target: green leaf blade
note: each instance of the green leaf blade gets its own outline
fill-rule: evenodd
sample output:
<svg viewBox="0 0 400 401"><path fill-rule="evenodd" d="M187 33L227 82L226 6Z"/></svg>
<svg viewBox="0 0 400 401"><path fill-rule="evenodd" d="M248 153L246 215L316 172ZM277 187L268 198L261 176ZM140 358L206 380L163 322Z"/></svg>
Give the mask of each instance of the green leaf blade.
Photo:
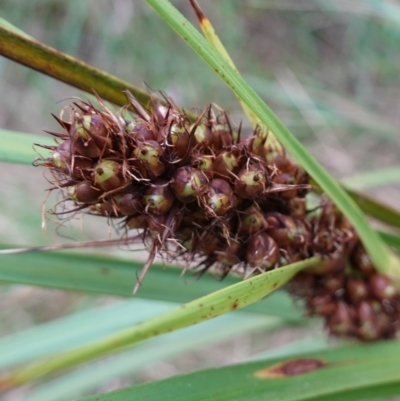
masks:
<svg viewBox="0 0 400 401"><path fill-rule="evenodd" d="M286 358L249 363L204 371L129 388L111 393L85 398L84 401L123 401L132 399L152 401L159 400L162 393L164 401L198 401L203 400L234 401L247 401L266 400L270 401L343 400L359 400L363 397L369 398L386 394L395 395L400 394L400 344L396 342L387 342L371 345L353 345L320 352L302 354L297 372L301 371L301 359L322 361L322 366L304 373L274 377L272 371L279 371L278 367L285 363L293 363L294 358Z"/></svg>
<svg viewBox="0 0 400 401"><path fill-rule="evenodd" d="M193 351L202 347L213 346L217 343L224 341L230 341L233 337L256 331L268 332L280 328L283 322L279 319L245 313L234 313L225 315L200 325L189 327L173 333L169 333L160 338L155 338L133 348L108 358L106 364L91 363L36 387L29 397L29 401L61 401L78 397L83 394L90 392L110 381L122 378L157 364L160 360L167 361L173 357Z"/></svg>
<svg viewBox="0 0 400 401"><path fill-rule="evenodd" d="M41 135L37 135L0 129L0 136L2 143L0 150L0 162L4 162L29 165L32 165L34 159L39 156L35 151L33 143L39 143L43 145L54 145L55 143L53 139L49 136Z"/></svg>
<svg viewBox="0 0 400 401"><path fill-rule="evenodd" d="M137 279L137 273L142 266L142 262L87 254L78 254L70 252L34 252L20 254L0 255L0 281L8 283L23 283L32 285L98 294L114 295L124 297L132 297L132 288ZM166 268L155 263L149 271L144 282L136 296L140 298L182 303L186 303L237 282L233 277L228 277L222 282L217 280L205 274L200 280L195 280L194 276L189 274L183 277L179 277L179 270L170 266ZM245 311L281 317L289 321L297 322L301 321L302 312L294 307L290 298L286 293L279 291L261 302L250 305ZM9 248L3 244L0 248Z"/></svg>
<svg viewBox="0 0 400 401"><path fill-rule="evenodd" d="M122 348L150 338L208 320L228 312L242 308L260 300L287 282L297 273L303 269L321 264L321 259L313 258L273 270L233 285L195 300L140 324L84 346L71 350L67 353L55 356L29 367L21 369L4 377L0 382L0 387L7 388L11 386L19 385L60 370L71 367L114 352Z"/></svg>

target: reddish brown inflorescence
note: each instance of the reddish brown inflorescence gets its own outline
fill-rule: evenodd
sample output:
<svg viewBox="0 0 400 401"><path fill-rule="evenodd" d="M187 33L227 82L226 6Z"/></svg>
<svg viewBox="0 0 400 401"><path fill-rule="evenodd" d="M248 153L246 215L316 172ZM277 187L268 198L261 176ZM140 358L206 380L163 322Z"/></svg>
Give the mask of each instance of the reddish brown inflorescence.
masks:
<svg viewBox="0 0 400 401"><path fill-rule="evenodd" d="M146 271L157 253L171 260L183 260L188 267L194 263L201 274L211 268L224 276L232 272L247 277L314 256L322 256L326 262L322 267L300 273L289 286L289 292L305 300L309 314L323 317L331 333L342 336L355 336L363 340L395 337L400 331L400 296L388 279L376 272L352 227L330 201L322 199L320 207L307 212L305 197L310 188L306 172L294 164L282 150L271 149L268 144L268 132L258 129L245 135L233 125L226 112L210 106L193 122L170 101L163 105L153 98L150 112L145 109L128 93L128 105L119 113L113 113L100 101L99 109L84 101L70 105L68 121L57 119L63 129L63 133L52 133L57 142L48 158L39 159L38 163L49 168L54 176L54 188L64 192L63 206L71 205L70 209L63 208L62 214L80 212L121 220L125 231L138 230L138 238L151 249Z"/></svg>

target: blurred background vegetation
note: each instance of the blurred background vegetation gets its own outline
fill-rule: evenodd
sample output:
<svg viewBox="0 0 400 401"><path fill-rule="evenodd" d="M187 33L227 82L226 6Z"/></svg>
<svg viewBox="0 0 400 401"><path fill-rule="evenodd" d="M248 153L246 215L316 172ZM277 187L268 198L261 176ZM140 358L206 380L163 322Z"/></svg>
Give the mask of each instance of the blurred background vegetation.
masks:
<svg viewBox="0 0 400 401"><path fill-rule="evenodd" d="M245 1L219 0L200 3L244 77L321 163L335 176L355 185L394 206L399 206L400 192L400 73L400 0L337 0L333 2L322 0L252 0ZM202 108L211 101L228 110L237 122L244 118L238 103L227 87L144 2L129 0L71 0L64 2L53 0L32 0L18 4L13 0L0 0L0 16L42 42L139 86L164 91L185 109ZM69 229L56 231L54 224L45 232L41 230L41 204L45 196L46 182L40 169L3 163L0 178L2 196L0 200L0 241L5 244L38 245L66 241L108 237L107 223L93 223L87 218L82 231L79 222ZM58 114L66 99L75 96L88 97L75 89L2 58L0 62L0 128L38 134L57 127L49 113ZM73 312L122 302L116 298L89 296L17 285L2 285L0 300L0 335L4 336ZM99 390L103 391L131 383L154 379L215 365L237 362L268 348L304 335L304 330L299 328L273 334L264 333L248 334L224 341L209 352L192 352L130 375L128 379L114 379ZM174 0L174 4L197 26L194 14L186 0ZM134 258L137 254L123 253L124 258ZM12 393L10 399L18 399L22 394ZM310 330L321 330L318 324Z"/></svg>

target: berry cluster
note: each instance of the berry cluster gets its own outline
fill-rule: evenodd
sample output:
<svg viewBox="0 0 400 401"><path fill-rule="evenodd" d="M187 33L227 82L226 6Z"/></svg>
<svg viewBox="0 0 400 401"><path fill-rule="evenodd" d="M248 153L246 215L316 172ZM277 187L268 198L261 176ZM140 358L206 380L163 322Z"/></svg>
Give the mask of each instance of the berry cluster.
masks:
<svg viewBox="0 0 400 401"><path fill-rule="evenodd" d="M62 214L82 212L120 220L126 230L138 230L138 238L150 248L149 259L139 279L139 283L156 255L186 262L187 268L195 263L200 274L211 268L223 277L231 272L238 272L246 277L314 256L322 256L329 259L323 270L307 271L296 277L290 287L292 293L305 299L310 313L324 316L331 331L337 334L354 335L366 340L394 336L393 322L400 316L400 297L385 278L376 274L372 265L365 267L366 256L352 227L330 202L324 200L315 211L307 211L305 197L311 187L306 172L294 164L281 148L271 146L267 130L257 129L245 135L240 126L236 128L225 111L210 105L193 121L168 98L164 104L152 97L151 112L142 107L131 94L127 93L128 103L119 113L112 113L99 99L100 109L84 101L73 103L64 113L69 115L66 120L57 118L63 129L62 133L50 133L57 139L57 145L50 147L51 155L37 163L49 167L54 177L54 187L63 190L62 205L73 204ZM380 324L370 326L376 319Z"/></svg>

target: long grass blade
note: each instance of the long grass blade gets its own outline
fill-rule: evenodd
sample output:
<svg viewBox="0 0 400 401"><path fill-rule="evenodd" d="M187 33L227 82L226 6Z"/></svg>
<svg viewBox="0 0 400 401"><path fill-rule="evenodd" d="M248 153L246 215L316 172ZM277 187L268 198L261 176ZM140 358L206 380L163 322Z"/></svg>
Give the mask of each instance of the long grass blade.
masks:
<svg viewBox="0 0 400 401"><path fill-rule="evenodd" d="M379 234L384 241L390 246L391 246L396 249L397 249L398 252L400 252L400 236L392 233L385 232L379 231Z"/></svg>
<svg viewBox="0 0 400 401"><path fill-rule="evenodd" d="M121 106L127 103L126 98L122 91L128 90L143 104L149 104L149 94L145 91L138 88L106 72L102 71L71 56L58 51L16 31L9 23L0 20L0 54L16 62L21 64L92 94L94 90L101 98Z"/></svg>
<svg viewBox="0 0 400 401"><path fill-rule="evenodd" d="M233 69L235 71L239 74L237 68L216 32L210 21L202 11L196 0L189 0L195 12L200 26L205 37L208 41L215 49L229 64ZM268 130L249 107L238 96L238 99L243 109L253 128ZM275 137L273 133L269 130L267 138L268 143L271 148L277 149L281 149L282 147Z"/></svg>
<svg viewBox="0 0 400 401"><path fill-rule="evenodd" d="M160 338L154 338L129 350L121 352L113 357L107 359L107 363L91 363L40 385L30 392L28 401L63 401L80 397L86 394L94 394L94 390L114 380L120 380L129 377L153 366L162 361L167 363L171 359L189 352L193 352L201 348L214 346L218 343L232 340L236 336L258 331L266 333L277 329L282 326L281 320L262 316L257 316L246 313L236 313L225 315L213 320L206 322L201 325L194 326L164 335Z"/></svg>
<svg viewBox="0 0 400 401"><path fill-rule="evenodd" d="M1 141L0 154L0 161L3 162L31 165L34 160L38 155L34 148L34 143L38 143L50 146L55 144L54 140L50 136L30 134L14 131L0 129L0 137Z"/></svg>
<svg viewBox="0 0 400 401"><path fill-rule="evenodd" d="M52 373L65 369L114 352L128 346L147 339L205 321L252 304L262 299L286 283L297 273L306 268L319 265L323 262L318 258L313 258L270 271L253 278L243 281L201 298L197 299L178 308L102 339L84 346L73 349L66 353L49 358L32 366L25 367L12 373L3 375L0 379L0 389L5 389L29 382Z"/></svg>
<svg viewBox="0 0 400 401"><path fill-rule="evenodd" d="M306 401L310 400L327 401L355 401L400 394L400 344L396 341L369 345L359 345L345 346L331 350L308 353L303 353L302 356L260 361L215 369L201 371L156 382L152 382L101 395L85 398L80 401L114 401L141 400L152 401L159 400L162 393L164 401L198 401L202 400L239 401L267 400L272 401Z"/></svg>
<svg viewBox="0 0 400 401"><path fill-rule="evenodd" d="M352 189L342 184L342 186L348 194L364 213L384 223L394 227L400 227L400 212L378 200L374 199L374 198L361 192ZM311 183L314 185L314 190L318 193L323 193L323 192L319 185L315 181Z"/></svg>
<svg viewBox="0 0 400 401"><path fill-rule="evenodd" d="M358 205L364 212L374 218L391 226L395 227L400 228L400 212L389 206L377 200L372 197L353 190L347 187L346 190L349 195Z"/></svg>
<svg viewBox="0 0 400 401"><path fill-rule="evenodd" d="M38 252L0 256L0 281L7 283L22 283L39 286L97 294L113 295L123 297L132 297L132 289L142 264L136 261L89 254L75 254L71 252ZM140 298L174 302L182 304L222 289L238 281L234 277L228 277L222 282L208 275L204 275L199 281L189 272L183 277L179 277L180 270L171 266L165 267L156 263L149 271L144 282L136 296ZM266 299L248 306L245 311L281 317L286 320L299 323L301 319L302 311L294 306L290 298L285 292L277 291ZM0 248L11 248L3 245Z"/></svg>
<svg viewBox="0 0 400 401"><path fill-rule="evenodd" d="M342 184L347 185L345 186L354 190L370 188L374 188L387 185L400 183L400 166L393 166L391 167L387 167L365 172L347 177L341 180Z"/></svg>
<svg viewBox="0 0 400 401"><path fill-rule="evenodd" d="M243 79L215 50L199 33L181 13L168 0L146 0L152 7L192 48L225 82L242 101L249 107L265 126L271 130L287 149L307 171L331 198L355 227L361 239L376 267L379 271L392 277L400 285L400 261L373 230L362 212L356 204L330 174L315 160L254 91Z"/></svg>
<svg viewBox="0 0 400 401"><path fill-rule="evenodd" d="M56 320L34 326L28 329L0 338L0 369L5 370L33 360L50 356L94 341L150 318L178 306L176 303L135 299L130 299L122 302L76 312Z"/></svg>

